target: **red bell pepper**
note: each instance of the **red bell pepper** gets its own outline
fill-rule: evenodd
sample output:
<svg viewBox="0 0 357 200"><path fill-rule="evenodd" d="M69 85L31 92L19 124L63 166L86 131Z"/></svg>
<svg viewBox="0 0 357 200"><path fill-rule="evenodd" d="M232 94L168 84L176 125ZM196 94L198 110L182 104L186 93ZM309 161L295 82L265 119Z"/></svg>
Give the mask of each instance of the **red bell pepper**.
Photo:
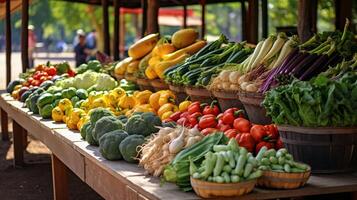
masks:
<svg viewBox="0 0 357 200"><path fill-rule="evenodd" d="M237 135L237 131L234 129L229 129L224 132L224 133L226 137L231 138L235 138Z"/></svg>
<svg viewBox="0 0 357 200"><path fill-rule="evenodd" d="M262 125L253 125L250 130L250 134L251 134L255 141L255 142L259 143L259 142L263 141L264 137L268 136L267 135L267 133L265 127Z"/></svg>
<svg viewBox="0 0 357 200"><path fill-rule="evenodd" d="M196 112L201 112L201 108L207 104L202 104L198 101L196 101L192 103L188 106L188 113L191 114L195 113Z"/></svg>
<svg viewBox="0 0 357 200"><path fill-rule="evenodd" d="M212 101L211 105L209 105L205 106L202 113L205 115L210 114L212 114L216 116L220 113L220 110L217 105L214 105L218 102L216 101Z"/></svg>
<svg viewBox="0 0 357 200"><path fill-rule="evenodd" d="M180 118L188 118L190 114L186 111L187 112L183 112L180 116Z"/></svg>
<svg viewBox="0 0 357 200"><path fill-rule="evenodd" d="M267 134L268 135L270 139L274 139L274 140L279 138L279 135L278 130L275 124L270 124L272 125L266 125L264 126L266 130Z"/></svg>
<svg viewBox="0 0 357 200"><path fill-rule="evenodd" d="M219 130L224 132L232 128L230 127L232 126L225 124L218 124L217 127Z"/></svg>
<svg viewBox="0 0 357 200"><path fill-rule="evenodd" d="M205 135L205 136L218 131L217 129L213 128L206 128L202 130L201 133L201 134Z"/></svg>
<svg viewBox="0 0 357 200"><path fill-rule="evenodd" d="M253 152L255 149L255 142L253 138L250 133L238 133L235 139L236 139L239 145L246 148L249 152Z"/></svg>
<svg viewBox="0 0 357 200"><path fill-rule="evenodd" d="M212 114L207 114L209 115L204 115L200 118L199 123L199 128L203 129L208 128L214 128L218 125L217 124L216 116Z"/></svg>
<svg viewBox="0 0 357 200"><path fill-rule="evenodd" d="M283 148L284 148L284 146L283 142L280 137L279 137L277 141L276 142L275 147L277 150Z"/></svg>
<svg viewBox="0 0 357 200"><path fill-rule="evenodd" d="M172 114L171 114L169 118L173 120L174 121L175 121L179 120L182 113L183 112L178 111L176 112Z"/></svg>
<svg viewBox="0 0 357 200"><path fill-rule="evenodd" d="M195 112L197 113L194 113L190 115L187 117L189 121L190 127L193 127L198 124L199 118L203 115L199 112Z"/></svg>
<svg viewBox="0 0 357 200"><path fill-rule="evenodd" d="M249 134L250 130L251 124L248 120L241 117L238 117L238 118L234 120L233 125L233 127L241 133L246 133L248 132Z"/></svg>
<svg viewBox="0 0 357 200"><path fill-rule="evenodd" d="M260 150L262 147L266 146L268 150L269 149L270 149L274 148L274 144L270 142L262 141L258 143L255 148L255 153L257 154Z"/></svg>
<svg viewBox="0 0 357 200"><path fill-rule="evenodd" d="M238 109L240 108L232 107L234 108L230 108L224 111L224 114L229 113L237 114L236 115L236 117L240 117L244 118L244 110Z"/></svg>
<svg viewBox="0 0 357 200"><path fill-rule="evenodd" d="M184 126L189 126L189 120L186 118L180 118L177 122L177 124Z"/></svg>

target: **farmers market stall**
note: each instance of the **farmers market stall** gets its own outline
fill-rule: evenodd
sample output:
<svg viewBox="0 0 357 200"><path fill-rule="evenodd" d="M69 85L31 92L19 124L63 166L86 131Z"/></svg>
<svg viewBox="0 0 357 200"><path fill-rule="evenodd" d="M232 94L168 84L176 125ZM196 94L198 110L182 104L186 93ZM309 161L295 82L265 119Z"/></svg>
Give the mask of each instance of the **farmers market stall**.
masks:
<svg viewBox="0 0 357 200"><path fill-rule="evenodd" d="M174 184L166 183L160 187L160 179L144 175L144 170L133 164L127 163L124 161L108 161L101 156L97 147L92 146L82 140L78 132L72 131L67 129L64 124L59 124L49 120L44 120L37 115L32 115L27 108L24 108L22 103L14 100L7 94L2 94L0 100L0 107L5 110L14 121L15 162L20 163L22 162L23 141L21 137L24 129L28 131L33 136L45 144L52 152L52 171L54 179L54 183L55 199L67 199L68 192L67 177L68 169L72 171L97 192L106 199L194 199L199 198L193 193L185 193L179 190ZM300 189L288 190L272 190L256 188L250 194L234 199L264 199L285 198L292 197L357 191L357 174L338 174L336 175L315 175L311 176L306 186Z"/></svg>

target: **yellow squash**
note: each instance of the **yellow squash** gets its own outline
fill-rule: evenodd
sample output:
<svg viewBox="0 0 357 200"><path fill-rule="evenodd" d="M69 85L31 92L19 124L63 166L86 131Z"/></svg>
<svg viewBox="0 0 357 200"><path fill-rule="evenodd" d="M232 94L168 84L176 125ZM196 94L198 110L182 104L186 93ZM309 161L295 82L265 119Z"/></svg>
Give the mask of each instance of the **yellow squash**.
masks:
<svg viewBox="0 0 357 200"><path fill-rule="evenodd" d="M129 58L126 58L115 65L114 72L117 75L124 75L126 71L127 67L133 59L131 57L127 57Z"/></svg>
<svg viewBox="0 0 357 200"><path fill-rule="evenodd" d="M148 66L145 70L145 75L148 79L152 80L157 78L158 77L153 68L154 67Z"/></svg>
<svg viewBox="0 0 357 200"><path fill-rule="evenodd" d="M165 55L169 54L177 50L176 49L173 44L168 43L164 43L160 45L157 45L153 50L153 54L160 57L160 58Z"/></svg>
<svg viewBox="0 0 357 200"><path fill-rule="evenodd" d="M159 76L160 79L163 79L164 77L164 71L168 68L173 66L182 62L187 58L189 57L189 54L184 54L175 59L167 61L164 61L159 63L154 66L155 73Z"/></svg>
<svg viewBox="0 0 357 200"><path fill-rule="evenodd" d="M56 122L62 122L64 113L63 112L58 106L56 107L52 110L52 119Z"/></svg>
<svg viewBox="0 0 357 200"><path fill-rule="evenodd" d="M163 114L169 111L176 112L178 110L177 106L171 103L167 103L165 104L159 108L159 110L157 112L158 116L161 118Z"/></svg>
<svg viewBox="0 0 357 200"><path fill-rule="evenodd" d="M130 62L128 66L127 65L127 69L126 72L130 74L134 73L134 72L138 71L139 67L140 60L139 62L139 60L135 60L131 62Z"/></svg>
<svg viewBox="0 0 357 200"><path fill-rule="evenodd" d="M65 98L66 99L61 99L58 104L58 107L64 112L69 109L72 108L73 108L71 101L69 99Z"/></svg>
<svg viewBox="0 0 357 200"><path fill-rule="evenodd" d="M188 28L190 29L182 29L178 31L173 34L171 40L173 45L178 49L180 49L188 46L192 44L197 40L198 36L198 31L194 29Z"/></svg>
<svg viewBox="0 0 357 200"><path fill-rule="evenodd" d="M164 120L169 118L174 112L172 111L168 111L164 113L163 113L161 117L161 120Z"/></svg>
<svg viewBox="0 0 357 200"><path fill-rule="evenodd" d="M171 92L165 92L161 94L159 100L159 106L162 106L167 103L175 103L176 96Z"/></svg>
<svg viewBox="0 0 357 200"><path fill-rule="evenodd" d="M182 102L179 104L179 111L183 112L187 111L188 107L192 102L187 100Z"/></svg>
<svg viewBox="0 0 357 200"><path fill-rule="evenodd" d="M144 91L139 92L135 94L134 95L135 99L136 98L138 104L147 104L149 101L150 96L153 94L152 92L148 90L144 90Z"/></svg>
<svg viewBox="0 0 357 200"><path fill-rule="evenodd" d="M143 57L151 51L155 46L159 39L159 34L150 34L148 35L134 43L129 49L128 52L129 56L133 58L134 59L138 59Z"/></svg>
<svg viewBox="0 0 357 200"><path fill-rule="evenodd" d="M174 52L166 55L162 58L166 61L175 59L183 55L183 54L187 54L192 55L196 53L207 44L207 42L202 40L201 40L194 43L189 46Z"/></svg>
<svg viewBox="0 0 357 200"><path fill-rule="evenodd" d="M118 104L119 107L123 109L131 109L136 105L136 101L135 97L126 95L124 96L122 96L119 101Z"/></svg>
<svg viewBox="0 0 357 200"><path fill-rule="evenodd" d="M160 107L159 102L160 94L161 96L160 92L155 92L157 93L154 93L150 96L149 101L149 103L154 110L158 110Z"/></svg>

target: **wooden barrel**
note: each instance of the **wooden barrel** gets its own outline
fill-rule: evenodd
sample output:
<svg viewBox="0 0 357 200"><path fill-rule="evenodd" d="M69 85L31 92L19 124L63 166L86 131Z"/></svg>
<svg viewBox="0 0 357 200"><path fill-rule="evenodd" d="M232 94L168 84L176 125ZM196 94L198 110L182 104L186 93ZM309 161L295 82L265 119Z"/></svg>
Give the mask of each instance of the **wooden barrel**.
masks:
<svg viewBox="0 0 357 200"><path fill-rule="evenodd" d="M214 91L211 91L214 97L216 97L220 107L222 111L224 111L230 108L235 107L239 108L240 109L244 109L244 107L242 103L239 99L236 94L236 92L232 91L216 90L212 90Z"/></svg>
<svg viewBox="0 0 357 200"><path fill-rule="evenodd" d="M311 172L310 170L302 173L290 173L280 172L268 171L264 171L263 176L258 179L258 181L257 185L265 188L278 189L295 189L304 186L310 177Z"/></svg>
<svg viewBox="0 0 357 200"><path fill-rule="evenodd" d="M215 98L211 95L210 91L205 88L201 87L186 87L185 90L188 96L190 96L191 101L199 101L203 103L211 103L214 99Z"/></svg>
<svg viewBox="0 0 357 200"><path fill-rule="evenodd" d="M147 90L154 91L154 88L151 86L150 81L150 80L142 78L138 78L137 81L137 85L139 86L140 90Z"/></svg>
<svg viewBox="0 0 357 200"><path fill-rule="evenodd" d="M258 124L262 124L264 125L273 123L270 117L266 116L266 112L265 108L261 105L264 99L264 95L260 93L259 93L258 93L238 92L239 100L240 100L244 106L244 107L249 119L252 123Z"/></svg>
<svg viewBox="0 0 357 200"><path fill-rule="evenodd" d="M188 96L185 91L185 88L183 86L177 85L169 84L169 89L174 92L177 98L178 103L179 102L182 102L186 100Z"/></svg>
<svg viewBox="0 0 357 200"><path fill-rule="evenodd" d="M356 171L357 169L357 127L345 128L323 127L310 128L306 127L285 126L279 125L278 129L284 145L296 160L306 163L310 165L313 173L338 173Z"/></svg>
<svg viewBox="0 0 357 200"><path fill-rule="evenodd" d="M240 196L249 193L253 190L255 185L257 181L256 179L237 183L218 183L203 181L197 179L193 179L191 176L191 184L194 190L197 195L203 198L227 197Z"/></svg>
<svg viewBox="0 0 357 200"><path fill-rule="evenodd" d="M160 79L153 79L155 80L151 80L150 83L152 87L153 87L155 91L165 90L169 89L169 88L168 84L167 84Z"/></svg>

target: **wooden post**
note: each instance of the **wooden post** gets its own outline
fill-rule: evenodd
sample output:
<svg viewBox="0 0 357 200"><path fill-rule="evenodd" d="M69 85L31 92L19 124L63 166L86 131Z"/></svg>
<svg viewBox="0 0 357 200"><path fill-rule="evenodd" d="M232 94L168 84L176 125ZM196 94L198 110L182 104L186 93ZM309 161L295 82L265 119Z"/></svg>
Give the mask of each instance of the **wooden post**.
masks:
<svg viewBox="0 0 357 200"><path fill-rule="evenodd" d="M11 53L12 49L11 44L12 37L11 36L11 13L10 6L11 0L6 0L6 24L5 22L6 30L6 86L11 80Z"/></svg>
<svg viewBox="0 0 357 200"><path fill-rule="evenodd" d="M28 47L28 25L29 15L28 11L29 5L29 1L27 0L22 0L22 6L21 25L21 50L22 68L22 72L25 72L26 70L29 66Z"/></svg>
<svg viewBox="0 0 357 200"><path fill-rule="evenodd" d="M317 30L316 26L317 20L317 5L318 1L316 0L299 0L298 5L298 33L301 41L303 42L310 38Z"/></svg>
<svg viewBox="0 0 357 200"><path fill-rule="evenodd" d="M200 0L201 8L201 39L203 39L205 35L206 27L205 15L206 11L206 0Z"/></svg>
<svg viewBox="0 0 357 200"><path fill-rule="evenodd" d="M248 26L247 37L247 41L250 43L256 44L258 41L258 24L259 8L259 4L258 0L248 0L249 3L248 8L248 15L247 20Z"/></svg>
<svg viewBox="0 0 357 200"><path fill-rule="evenodd" d="M120 46L119 30L120 18L120 0L114 0L114 36L113 45L114 53L113 51L114 60L119 60L120 58L120 54L119 50Z"/></svg>
<svg viewBox="0 0 357 200"><path fill-rule="evenodd" d="M240 0L241 6L241 10L242 26L242 41L247 39L247 24L246 17L247 13L246 11L245 0Z"/></svg>
<svg viewBox="0 0 357 200"><path fill-rule="evenodd" d="M160 5L159 4L159 0L148 0L148 4L147 21L147 33L149 34L153 33L157 33L159 32L159 28L158 19L159 9Z"/></svg>
<svg viewBox="0 0 357 200"><path fill-rule="evenodd" d="M147 6L148 8L147 4L147 0L141 0L142 16L142 28L141 37L144 37L146 33L147 29Z"/></svg>
<svg viewBox="0 0 357 200"><path fill-rule="evenodd" d="M102 0L103 18L103 27L104 45L104 52L108 55L110 55L110 43L109 26L109 22L108 5L108 0Z"/></svg>
<svg viewBox="0 0 357 200"><path fill-rule="evenodd" d="M183 28L187 28L187 0L183 0Z"/></svg>
<svg viewBox="0 0 357 200"><path fill-rule="evenodd" d="M1 118L1 129L2 139L3 141L7 141L9 140L8 127L8 116L7 114L4 110L0 108Z"/></svg>
<svg viewBox="0 0 357 200"><path fill-rule="evenodd" d="M52 175L53 187L53 191L54 199L57 200L63 200L68 199L68 169L66 165L53 154L51 154L52 166Z"/></svg>
<svg viewBox="0 0 357 200"><path fill-rule="evenodd" d="M262 37L265 38L268 36L268 0L262 0L262 6L261 11L262 9L262 16L261 14L262 20Z"/></svg>
<svg viewBox="0 0 357 200"><path fill-rule="evenodd" d="M347 17L350 20L352 20L352 0L342 0L344 1L339 0L335 0L335 14L336 16L335 21L335 25L336 29L343 31L345 23Z"/></svg>
<svg viewBox="0 0 357 200"><path fill-rule="evenodd" d="M120 51L120 57L125 57L125 33L126 29L125 27L126 23L125 18L125 13L120 13L121 17L120 18L119 27L120 25L119 35L119 39L120 47L119 45Z"/></svg>
<svg viewBox="0 0 357 200"><path fill-rule="evenodd" d="M24 150L24 131L22 127L14 120L13 121L13 136L14 154L14 165L15 167L24 165L24 158L23 154Z"/></svg>

